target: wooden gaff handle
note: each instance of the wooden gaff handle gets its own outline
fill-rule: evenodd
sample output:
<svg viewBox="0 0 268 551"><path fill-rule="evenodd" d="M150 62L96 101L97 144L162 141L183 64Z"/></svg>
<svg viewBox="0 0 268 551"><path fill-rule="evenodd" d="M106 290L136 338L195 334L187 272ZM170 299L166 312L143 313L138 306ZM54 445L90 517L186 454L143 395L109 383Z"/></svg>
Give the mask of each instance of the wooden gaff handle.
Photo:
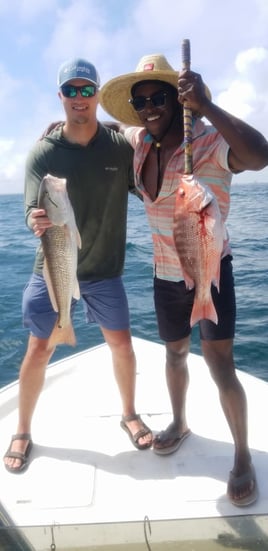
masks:
<svg viewBox="0 0 268 551"><path fill-rule="evenodd" d="M187 107L187 103L184 103L183 108L183 113L184 135L184 145L185 149L184 152L185 174L193 174L192 144L192 111ZM190 42L188 39L184 39L182 43L182 70L190 70L191 57L190 52Z"/></svg>

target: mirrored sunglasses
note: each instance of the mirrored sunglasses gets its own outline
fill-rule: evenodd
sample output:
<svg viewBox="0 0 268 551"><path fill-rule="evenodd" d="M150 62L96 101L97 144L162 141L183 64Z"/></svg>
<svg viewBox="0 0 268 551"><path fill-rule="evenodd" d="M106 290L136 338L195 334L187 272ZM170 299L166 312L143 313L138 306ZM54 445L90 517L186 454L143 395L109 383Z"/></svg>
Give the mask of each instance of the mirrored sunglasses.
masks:
<svg viewBox="0 0 268 551"><path fill-rule="evenodd" d="M150 102L154 107L164 107L166 104L166 98L168 94L167 92L161 92L161 91L155 93L148 97L142 96L137 96L128 100L132 105L135 110L139 112L144 110L146 106L146 102Z"/></svg>
<svg viewBox="0 0 268 551"><path fill-rule="evenodd" d="M79 91L82 97L93 97L96 93L96 86L92 85L78 86L70 85L66 84L61 87L61 91L64 97L69 98L74 98L77 96L78 92Z"/></svg>

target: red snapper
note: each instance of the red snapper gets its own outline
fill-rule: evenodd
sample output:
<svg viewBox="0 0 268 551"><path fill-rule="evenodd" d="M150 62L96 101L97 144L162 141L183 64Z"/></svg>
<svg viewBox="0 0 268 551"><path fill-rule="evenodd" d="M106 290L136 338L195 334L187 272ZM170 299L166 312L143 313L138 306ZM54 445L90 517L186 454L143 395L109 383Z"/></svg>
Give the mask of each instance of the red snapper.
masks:
<svg viewBox="0 0 268 551"><path fill-rule="evenodd" d="M191 326L195 325L200 319L207 319L217 324L218 318L211 295L211 284L215 285L219 292L220 268L221 256L225 234L224 226L216 198L210 189L195 179L193 175L185 175L180 183L177 193L174 218L174 240L186 286L189 290L195 288L195 297L190 322Z"/></svg>

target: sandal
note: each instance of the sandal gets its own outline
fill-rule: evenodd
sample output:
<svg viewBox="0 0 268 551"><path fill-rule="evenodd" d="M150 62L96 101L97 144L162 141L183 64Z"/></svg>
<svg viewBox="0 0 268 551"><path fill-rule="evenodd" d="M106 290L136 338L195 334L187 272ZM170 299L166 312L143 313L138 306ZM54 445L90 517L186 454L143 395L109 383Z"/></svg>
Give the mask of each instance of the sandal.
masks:
<svg viewBox="0 0 268 551"><path fill-rule="evenodd" d="M152 444L152 432L149 428L142 420L140 416L141 415L135 414L134 414L126 416L122 416L122 421L121 419L120 425L123 430L126 431L132 443L137 449L142 450L150 448ZM137 432L133 435L126 423L134 420L138 420L142 423L142 428ZM147 435L151 433L151 441L147 443L141 444L139 444L139 439Z"/></svg>
<svg viewBox="0 0 268 551"><path fill-rule="evenodd" d="M181 446L183 442L191 433L190 429L186 430L184 433L180 434L178 432L171 423L166 430L162 431L154 438L153 445L153 450L156 454L161 455L166 455L171 454L178 450L180 446ZM154 445L156 444L160 444L160 446Z"/></svg>
<svg viewBox="0 0 268 551"><path fill-rule="evenodd" d="M257 500L258 496L258 491L255 470L252 464L249 469L244 475L236 476L230 471L229 479L227 489L227 494L232 504L239 507L243 507L251 505ZM243 490L246 486L250 487L248 494L243 497L235 497L235 493L239 490Z"/></svg>
<svg viewBox="0 0 268 551"><path fill-rule="evenodd" d="M10 466L5 463L5 467L9 472L18 474L25 470L28 466L28 459L33 446L33 442L29 433L20 433L12 436L10 445L7 451L4 456L4 458L9 458L18 459L22 462L19 466L15 467ZM29 440L28 444L24 453L20 452L12 451L11 452L12 444L16 440Z"/></svg>

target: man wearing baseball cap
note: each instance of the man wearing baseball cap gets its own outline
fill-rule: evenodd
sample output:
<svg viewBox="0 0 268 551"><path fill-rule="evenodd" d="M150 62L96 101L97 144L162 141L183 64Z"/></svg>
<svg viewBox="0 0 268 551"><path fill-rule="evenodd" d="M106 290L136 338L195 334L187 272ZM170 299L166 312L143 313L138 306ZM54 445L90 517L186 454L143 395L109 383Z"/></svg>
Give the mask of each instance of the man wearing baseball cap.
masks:
<svg viewBox="0 0 268 551"><path fill-rule="evenodd" d="M67 190L73 209L82 244L78 257L77 276L88 323L97 323L111 351L115 375L122 401L122 417L120 425L127 433L133 445L140 450L148 449L152 443L152 434L135 410L135 379L136 375L135 356L131 340L128 304L122 280L125 252L128 191L134 191L133 176L133 150L122 135L100 124L96 115L100 82L98 73L93 64L83 58L67 60L59 69L57 83L59 88L58 93L66 115L66 120L54 126L53 130L36 143L28 155L25 178L25 211L26 223L38 239L52 225L44 210L38 208L38 193L41 181L47 173L67 180ZM31 421L43 384L46 367L55 349L49 340L58 316L51 304L43 275L44 258L41 245L37 252L32 275L23 295L23 310L24 324L30 331L27 350L21 367L19 413L17 430L4 457L5 468L12 473L19 473L26 470L32 446Z"/></svg>

